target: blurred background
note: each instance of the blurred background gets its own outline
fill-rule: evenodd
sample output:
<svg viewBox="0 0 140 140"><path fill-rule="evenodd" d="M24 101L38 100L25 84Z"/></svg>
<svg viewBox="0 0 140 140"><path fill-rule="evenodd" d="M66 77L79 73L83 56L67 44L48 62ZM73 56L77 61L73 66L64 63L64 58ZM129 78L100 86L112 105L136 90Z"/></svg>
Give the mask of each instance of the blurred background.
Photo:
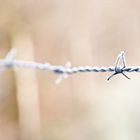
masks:
<svg viewBox="0 0 140 140"><path fill-rule="evenodd" d="M33 70L25 68L18 68L13 70L6 69L0 73L0 139L5 140L94 140L140 140L140 84L140 75L137 73L127 73L131 80L126 79L123 75L114 76L109 82L105 80L111 73L83 73L73 75L62 81L58 86L53 83L59 77L51 73L39 70ZM3 58L11 48L17 48L17 54L15 59L30 60L43 63L48 62L54 65L65 65L69 60L73 66L87 65L98 66L107 66L114 65L117 54L124 49L128 66L136 66L140 64L139 60L140 58L139 52L140 40L140 0L49 0L0 0L0 57Z"/></svg>

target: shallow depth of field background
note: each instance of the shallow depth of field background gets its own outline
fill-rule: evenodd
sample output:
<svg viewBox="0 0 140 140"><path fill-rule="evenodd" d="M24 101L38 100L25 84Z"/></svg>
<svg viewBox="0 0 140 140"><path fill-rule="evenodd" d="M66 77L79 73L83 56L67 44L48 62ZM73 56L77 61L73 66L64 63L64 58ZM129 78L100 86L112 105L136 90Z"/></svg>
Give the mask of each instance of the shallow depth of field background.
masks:
<svg viewBox="0 0 140 140"><path fill-rule="evenodd" d="M0 139L3 140L95 140L139 140L140 138L140 75L137 73L127 73L131 80L126 79L123 75L114 76L109 82L105 80L111 73L84 73L72 75L62 81L59 85L55 85L54 81L59 77L50 72L20 68L22 69L18 69L1 71L0 76ZM64 65L69 61L75 66L83 65L104 66L114 65L115 60L117 55L120 51L124 50L126 54L127 65L140 65L140 5L140 0L50 0L0 0L0 56L2 59L11 48L16 48L17 52L16 59L30 60L44 63L49 62L52 64Z"/></svg>

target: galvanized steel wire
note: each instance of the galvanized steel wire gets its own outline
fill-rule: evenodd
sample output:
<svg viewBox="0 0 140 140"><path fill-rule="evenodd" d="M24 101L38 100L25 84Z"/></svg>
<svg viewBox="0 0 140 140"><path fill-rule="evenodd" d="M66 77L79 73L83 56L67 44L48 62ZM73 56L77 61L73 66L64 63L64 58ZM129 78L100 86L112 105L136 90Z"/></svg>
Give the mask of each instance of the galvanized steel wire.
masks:
<svg viewBox="0 0 140 140"><path fill-rule="evenodd" d="M65 66L57 65L52 65L49 63L39 63L31 61L17 60L14 59L16 52L16 50L15 49L11 49L9 53L8 53L4 59L0 59L0 68L7 68L24 67L36 69L53 72L54 73L60 76L58 81L61 81L63 77L66 77L71 74L86 72L112 72L112 75L107 78L107 80L111 79L114 75L119 74L123 74L126 78L131 79L124 73L127 72L140 72L140 67L127 67L126 65L125 56L124 52L120 52L116 60L116 62L114 66L104 67L89 66L85 66L71 67L71 65L68 61ZM119 64L122 63L121 65Z"/></svg>

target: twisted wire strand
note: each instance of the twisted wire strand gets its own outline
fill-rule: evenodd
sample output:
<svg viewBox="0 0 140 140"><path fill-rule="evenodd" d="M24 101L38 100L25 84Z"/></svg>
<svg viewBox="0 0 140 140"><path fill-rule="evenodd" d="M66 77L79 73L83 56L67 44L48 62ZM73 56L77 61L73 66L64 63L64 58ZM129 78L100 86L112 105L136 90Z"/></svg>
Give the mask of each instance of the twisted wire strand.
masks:
<svg viewBox="0 0 140 140"><path fill-rule="evenodd" d="M115 70L115 66L104 67L88 66L81 66L68 68L63 66L56 65L52 65L48 63L39 63L31 61L15 60L7 62L7 61L1 59L0 62L0 67L8 67L6 68L14 67L12 68L17 67L24 67L36 69L51 71L57 74L64 74L62 73L72 74L82 72L114 72ZM123 72L140 72L140 67L125 67L123 70ZM121 67L116 67L119 69L121 69Z"/></svg>
<svg viewBox="0 0 140 140"><path fill-rule="evenodd" d="M31 61L18 60L14 60L14 58L16 51L15 49L12 49L7 55L5 58L0 60L0 68L7 68L24 67L31 68L54 72L56 74L61 75L61 79L64 74L66 75L75 74L73 73L90 72L112 72L113 74L108 78L106 79L108 80L114 76L114 75L119 74L123 74L126 78L130 79L123 73L128 72L140 72L140 67L127 67L126 64L125 59L124 52L119 53L119 54L116 61L115 66L103 67L90 66L86 66L70 67L70 64L66 64L65 66L57 65L52 65L48 63L39 63ZM123 62L123 66L118 65L119 61L121 61Z"/></svg>
<svg viewBox="0 0 140 140"><path fill-rule="evenodd" d="M101 68L97 67L89 66L84 66L74 67L68 68L64 66L54 65L52 65L48 63L43 63L45 64L30 61L16 60L14 60L10 62L10 61L8 62L4 60L0 60L0 67L8 67L6 68L15 67L24 67L36 69L51 71L57 74L61 74L65 73L70 74L81 72L113 72L115 68L116 67L109 66L111 67L105 68L107 67L99 67Z"/></svg>

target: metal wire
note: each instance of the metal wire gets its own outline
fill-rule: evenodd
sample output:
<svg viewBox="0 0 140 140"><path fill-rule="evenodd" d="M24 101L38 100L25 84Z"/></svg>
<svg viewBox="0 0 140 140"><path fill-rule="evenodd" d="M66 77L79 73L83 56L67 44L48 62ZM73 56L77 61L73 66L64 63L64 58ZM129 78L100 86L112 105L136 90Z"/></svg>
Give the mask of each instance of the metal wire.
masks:
<svg viewBox="0 0 140 140"><path fill-rule="evenodd" d="M62 79L67 77L68 75L77 73L86 72L112 72L113 74L106 79L109 80L115 75L119 74L123 74L126 78L131 79L124 73L127 72L140 72L140 67L127 67L126 65L125 56L124 52L120 52L116 60L116 62L114 66L104 67L86 66L71 67L70 63L68 61L65 66L57 65L52 65L48 63L39 63L31 61L18 60L14 60L14 57L16 53L16 50L14 49L12 49L6 56L5 58L0 60L0 68L10 68L21 67L25 67L30 68L43 70L48 71L50 71L58 75L59 75L59 77L56 83L59 83ZM122 66L119 64L122 63Z"/></svg>

